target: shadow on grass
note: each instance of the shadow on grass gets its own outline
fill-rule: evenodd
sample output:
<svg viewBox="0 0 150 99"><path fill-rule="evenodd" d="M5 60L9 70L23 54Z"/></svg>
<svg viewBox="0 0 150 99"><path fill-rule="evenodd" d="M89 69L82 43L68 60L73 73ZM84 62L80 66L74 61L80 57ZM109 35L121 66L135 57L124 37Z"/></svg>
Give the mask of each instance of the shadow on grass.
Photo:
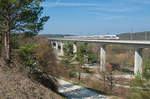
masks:
<svg viewBox="0 0 150 99"><path fill-rule="evenodd" d="M134 72L129 69L123 68L122 67L121 72L122 72L130 74L134 74Z"/></svg>
<svg viewBox="0 0 150 99"><path fill-rule="evenodd" d="M96 92L97 94L106 95L111 95L107 93L106 92L95 89L91 88L86 88L89 90Z"/></svg>
<svg viewBox="0 0 150 99"><path fill-rule="evenodd" d="M73 88L70 86L76 86L72 84L65 84L67 85L63 85L63 86L59 88L62 90L64 90L64 92L61 92L62 95L67 97L69 99L82 99L86 98L97 99L102 99L100 98L104 99L106 97L102 95L102 92L96 92L95 90L91 90L87 88L81 87L70 90L68 90L68 91L64 89L68 88L70 88L68 89Z"/></svg>

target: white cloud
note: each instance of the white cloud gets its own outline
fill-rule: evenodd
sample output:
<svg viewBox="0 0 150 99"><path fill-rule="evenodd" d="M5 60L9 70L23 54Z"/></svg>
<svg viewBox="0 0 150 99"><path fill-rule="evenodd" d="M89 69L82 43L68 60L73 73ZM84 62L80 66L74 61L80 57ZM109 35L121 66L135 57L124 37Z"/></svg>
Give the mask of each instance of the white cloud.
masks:
<svg viewBox="0 0 150 99"><path fill-rule="evenodd" d="M122 8L118 7L119 8L111 7L113 8L105 7L107 8L103 7L104 8L98 8L92 9L96 11L100 11L113 12L119 12L117 13L122 12L128 12L138 10L140 8L128 8L130 7L126 8Z"/></svg>
<svg viewBox="0 0 150 99"><path fill-rule="evenodd" d="M112 16L114 15L110 16L112 15L104 17L105 20L112 20L117 19L124 18L124 16L118 16L120 15L116 16L118 15L114 16L116 15Z"/></svg>
<svg viewBox="0 0 150 99"><path fill-rule="evenodd" d="M88 7L86 6L92 7L96 6L100 6L103 4L93 3L76 3L64 2L60 2L60 0L55 1L57 2L46 2L42 3L42 6L47 7L51 7L64 6L69 6L82 7Z"/></svg>
<svg viewBox="0 0 150 99"><path fill-rule="evenodd" d="M109 20L120 19L128 17L125 15L118 15L106 13L94 12L89 13L92 15L95 15L99 17L100 19L105 20Z"/></svg>
<svg viewBox="0 0 150 99"><path fill-rule="evenodd" d="M119 1L124 1L136 3L143 4L150 4L150 0L121 0Z"/></svg>
<svg viewBox="0 0 150 99"><path fill-rule="evenodd" d="M57 0L56 3L56 5L60 3L61 1L62 0Z"/></svg>
<svg viewBox="0 0 150 99"><path fill-rule="evenodd" d="M127 12L133 10L132 8L119 8L117 9L111 8L109 9L105 9L105 11L116 12Z"/></svg>

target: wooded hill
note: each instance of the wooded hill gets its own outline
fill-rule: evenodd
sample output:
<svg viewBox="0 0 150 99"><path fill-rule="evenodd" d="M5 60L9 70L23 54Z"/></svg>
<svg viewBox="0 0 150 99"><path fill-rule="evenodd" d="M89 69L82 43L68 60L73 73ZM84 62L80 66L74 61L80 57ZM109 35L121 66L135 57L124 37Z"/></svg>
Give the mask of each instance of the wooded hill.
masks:
<svg viewBox="0 0 150 99"><path fill-rule="evenodd" d="M120 39L123 40L150 40L150 31L146 31L148 32L143 32L129 33L123 33L119 35Z"/></svg>
<svg viewBox="0 0 150 99"><path fill-rule="evenodd" d="M67 34L69 35L57 34L42 34L40 35L45 36L51 38L63 38L65 36L74 36L72 35L71 35Z"/></svg>

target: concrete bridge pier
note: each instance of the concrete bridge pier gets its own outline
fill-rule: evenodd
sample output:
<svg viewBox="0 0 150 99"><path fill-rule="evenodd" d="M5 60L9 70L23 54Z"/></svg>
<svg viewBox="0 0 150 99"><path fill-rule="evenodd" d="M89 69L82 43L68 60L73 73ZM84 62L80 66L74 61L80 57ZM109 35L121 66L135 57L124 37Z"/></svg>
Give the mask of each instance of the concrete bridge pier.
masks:
<svg viewBox="0 0 150 99"><path fill-rule="evenodd" d="M142 56L142 48L135 48L135 53L134 66L134 74L142 74L142 67L143 63Z"/></svg>
<svg viewBox="0 0 150 99"><path fill-rule="evenodd" d="M57 41L55 41L55 46L56 44L55 49L58 50L59 48L59 46Z"/></svg>
<svg viewBox="0 0 150 99"><path fill-rule="evenodd" d="M54 45L54 41L51 41L51 45L53 49L55 46Z"/></svg>
<svg viewBox="0 0 150 99"><path fill-rule="evenodd" d="M64 45L63 40L60 44L60 49L61 47L60 52L61 56L64 56L64 52L63 47Z"/></svg>
<svg viewBox="0 0 150 99"><path fill-rule="evenodd" d="M106 44L105 46L104 44L100 46L100 71L105 72L106 70Z"/></svg>
<svg viewBox="0 0 150 99"><path fill-rule="evenodd" d="M52 47L55 47L53 45L53 41L50 41Z"/></svg>
<svg viewBox="0 0 150 99"><path fill-rule="evenodd" d="M77 53L77 43L75 41L73 44L73 53Z"/></svg>

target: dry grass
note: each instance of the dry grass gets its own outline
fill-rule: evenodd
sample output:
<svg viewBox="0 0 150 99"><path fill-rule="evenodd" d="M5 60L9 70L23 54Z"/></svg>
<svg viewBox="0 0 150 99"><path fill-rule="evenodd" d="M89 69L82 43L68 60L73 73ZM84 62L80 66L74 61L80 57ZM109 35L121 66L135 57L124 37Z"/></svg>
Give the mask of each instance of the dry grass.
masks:
<svg viewBox="0 0 150 99"><path fill-rule="evenodd" d="M20 73L15 73L8 71L10 72L6 71L8 72L3 71L0 67L0 80L1 78L0 83L0 99L60 99L64 98L60 96L50 90L51 89L46 88L40 84L38 83L36 83L32 81L31 80Z"/></svg>

